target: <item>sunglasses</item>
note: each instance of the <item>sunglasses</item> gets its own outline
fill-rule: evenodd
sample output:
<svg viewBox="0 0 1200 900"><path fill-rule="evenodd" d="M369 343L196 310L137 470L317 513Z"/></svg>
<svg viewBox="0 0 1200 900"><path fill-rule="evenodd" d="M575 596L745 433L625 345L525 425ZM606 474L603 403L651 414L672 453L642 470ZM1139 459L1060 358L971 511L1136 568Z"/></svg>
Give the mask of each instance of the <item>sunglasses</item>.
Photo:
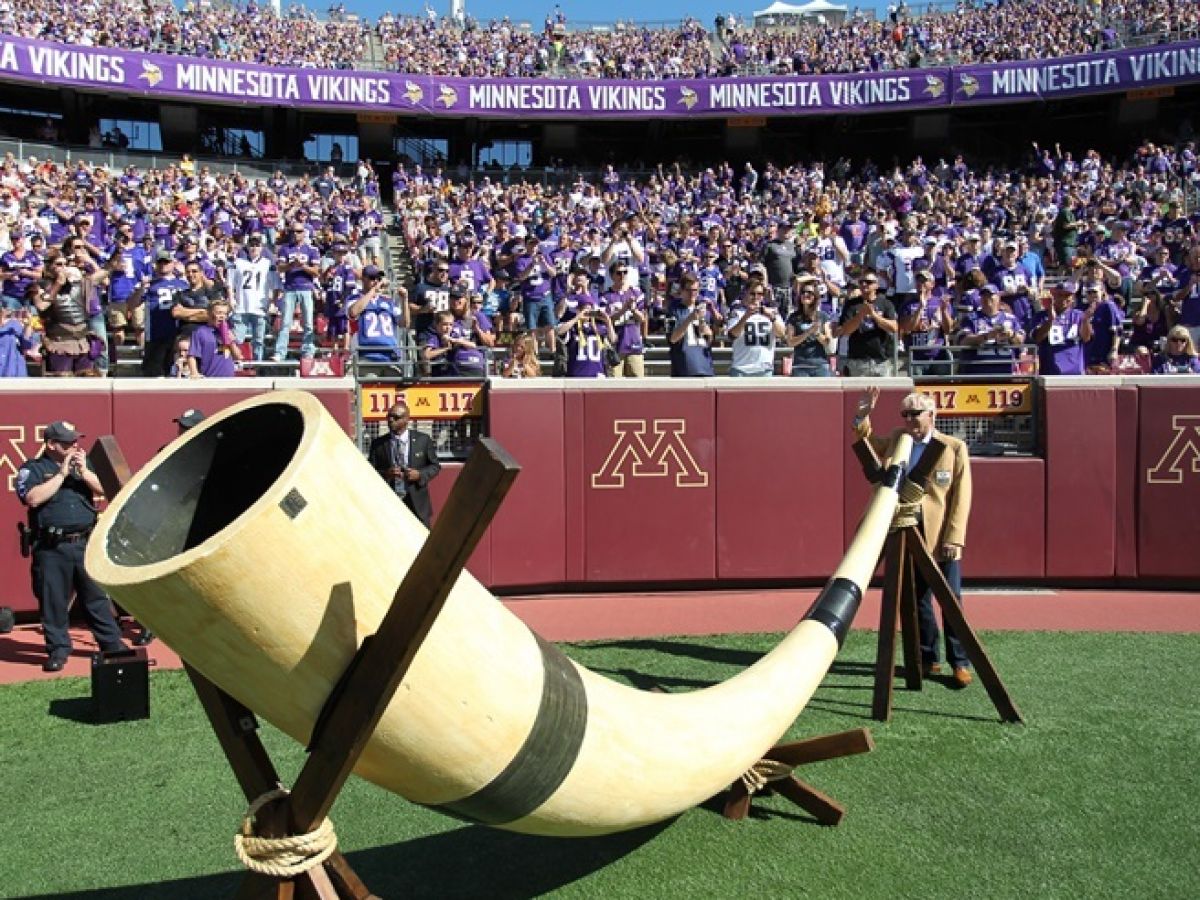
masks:
<svg viewBox="0 0 1200 900"><path fill-rule="evenodd" d="M901 416L906 419L918 419L925 411L923 410L905 410L901 412Z"/></svg>
<svg viewBox="0 0 1200 900"><path fill-rule="evenodd" d="M1172 343L1179 342L1181 343L1186 342L1187 339L1182 337L1171 337L1167 340Z"/></svg>
<svg viewBox="0 0 1200 900"><path fill-rule="evenodd" d="M405 414L388 414L387 418L394 421L407 419L409 417Z"/></svg>

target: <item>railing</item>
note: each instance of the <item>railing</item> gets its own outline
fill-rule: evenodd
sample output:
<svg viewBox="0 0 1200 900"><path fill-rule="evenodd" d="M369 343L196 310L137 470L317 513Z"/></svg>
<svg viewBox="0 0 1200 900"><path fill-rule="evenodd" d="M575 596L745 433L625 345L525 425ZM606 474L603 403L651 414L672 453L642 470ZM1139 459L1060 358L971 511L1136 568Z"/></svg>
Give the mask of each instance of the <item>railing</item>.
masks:
<svg viewBox="0 0 1200 900"><path fill-rule="evenodd" d="M183 154L157 151L116 150L75 145L53 144L13 138L0 138L0 154L11 153L20 160L32 156L69 166L81 160L91 165L103 165L114 170L133 165L143 168L159 169L178 165ZM192 155L197 167L206 166L217 173L239 173L252 178L267 178L279 171L289 177L319 174L329 163L313 161L247 159L243 157L226 157L202 155ZM344 164L339 174L348 177L353 174L354 164Z"/></svg>

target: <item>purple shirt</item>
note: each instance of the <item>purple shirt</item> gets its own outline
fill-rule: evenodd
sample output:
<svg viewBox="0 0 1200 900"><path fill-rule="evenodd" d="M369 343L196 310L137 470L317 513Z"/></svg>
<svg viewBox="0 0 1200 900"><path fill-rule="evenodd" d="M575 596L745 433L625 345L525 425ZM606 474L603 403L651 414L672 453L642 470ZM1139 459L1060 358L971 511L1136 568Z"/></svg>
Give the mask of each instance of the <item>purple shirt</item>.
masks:
<svg viewBox="0 0 1200 900"><path fill-rule="evenodd" d="M1200 374L1200 358L1195 356L1179 355L1164 355L1159 356L1156 360L1152 370L1153 374Z"/></svg>
<svg viewBox="0 0 1200 900"><path fill-rule="evenodd" d="M3 295L24 301L29 285L34 281L27 273L42 266L42 261L37 254L27 249L19 259L11 250L0 257L0 270L17 273L16 277L6 280L3 285Z"/></svg>
<svg viewBox="0 0 1200 900"><path fill-rule="evenodd" d="M1079 332L1085 314L1077 308L1071 308L1056 316L1052 310L1043 310L1034 316L1034 329L1047 321L1053 321L1049 332L1038 345L1039 369L1041 375L1080 375L1085 373L1083 347Z"/></svg>
<svg viewBox="0 0 1200 900"><path fill-rule="evenodd" d="M314 282L313 276L298 267L290 270L286 267L290 263L299 263L305 266L315 267L319 264L320 252L310 244L285 244L278 247L276 258L282 275L285 291L312 291Z"/></svg>
<svg viewBox="0 0 1200 900"><path fill-rule="evenodd" d="M204 377L231 377L235 375L236 369L235 363L229 354L228 345L232 340L229 334L228 326L223 324L219 329L206 323L196 328L191 335L188 356L196 358L199 371Z"/></svg>
<svg viewBox="0 0 1200 900"><path fill-rule="evenodd" d="M604 377L603 350L607 335L606 325L599 322L579 322L574 324L565 337L567 348L567 362L566 373L567 377L582 378L595 378Z"/></svg>

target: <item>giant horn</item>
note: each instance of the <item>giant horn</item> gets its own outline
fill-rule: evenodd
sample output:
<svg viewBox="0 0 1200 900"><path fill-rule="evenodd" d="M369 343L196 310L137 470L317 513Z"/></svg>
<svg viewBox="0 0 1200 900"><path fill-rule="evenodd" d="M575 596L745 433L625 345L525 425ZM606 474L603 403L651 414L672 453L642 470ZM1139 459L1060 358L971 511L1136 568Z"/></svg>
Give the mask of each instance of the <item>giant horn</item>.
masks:
<svg viewBox="0 0 1200 900"><path fill-rule="evenodd" d="M910 444L902 438L840 567L798 625L763 659L724 683L685 694L641 692L589 672L538 637L469 574L463 572L361 756L355 772L391 792L458 817L524 833L564 836L604 834L662 821L704 801L732 783L784 735L826 674L876 565L896 503L896 484ZM292 738L306 743L328 697L365 637L375 632L427 532L379 477L319 402L304 392L275 392L238 403L171 444L129 482L102 517L87 547L86 564L94 578L204 676Z"/></svg>

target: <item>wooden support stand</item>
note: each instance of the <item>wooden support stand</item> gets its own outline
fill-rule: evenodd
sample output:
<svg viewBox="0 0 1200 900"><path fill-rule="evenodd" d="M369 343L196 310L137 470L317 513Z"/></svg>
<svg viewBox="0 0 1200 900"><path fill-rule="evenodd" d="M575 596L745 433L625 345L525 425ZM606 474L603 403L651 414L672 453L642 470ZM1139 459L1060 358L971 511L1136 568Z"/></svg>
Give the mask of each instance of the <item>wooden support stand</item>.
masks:
<svg viewBox="0 0 1200 900"><path fill-rule="evenodd" d="M764 760L791 768L830 759L867 752L875 749L869 729L863 728L801 741L777 745L764 755ZM844 806L790 773L769 782L769 788L788 798L826 826L837 826L847 812ZM723 812L728 819L743 820L750 812L753 794L744 779L733 784L729 790Z"/></svg>
<svg viewBox="0 0 1200 900"><path fill-rule="evenodd" d="M909 525L895 529L888 537L884 552L885 565L875 670L872 717L881 722L891 718L897 627L901 633L906 688L919 691L923 685L916 587L918 574L941 608L944 627L952 629L1003 721L1023 724L1023 719L977 635L965 617L962 606L927 548L919 527ZM880 470L880 463L869 444L861 440L853 446L868 477L873 480ZM928 450L924 457L932 459Z"/></svg>
<svg viewBox="0 0 1200 900"><path fill-rule="evenodd" d="M440 516L404 578L376 634L365 640L325 706L314 732L307 759L289 795L262 808L256 816L256 834L267 838L310 833L324 820L436 618L459 575L520 469L496 442L481 438L456 482ZM256 732L257 722L251 712L190 667L186 669L247 801L281 787L278 775ZM248 873L236 895L240 898L353 898L357 900L374 897L336 850L324 863L291 878ZM110 498L129 477L129 470L114 438L103 438L93 450L94 465Z"/></svg>

